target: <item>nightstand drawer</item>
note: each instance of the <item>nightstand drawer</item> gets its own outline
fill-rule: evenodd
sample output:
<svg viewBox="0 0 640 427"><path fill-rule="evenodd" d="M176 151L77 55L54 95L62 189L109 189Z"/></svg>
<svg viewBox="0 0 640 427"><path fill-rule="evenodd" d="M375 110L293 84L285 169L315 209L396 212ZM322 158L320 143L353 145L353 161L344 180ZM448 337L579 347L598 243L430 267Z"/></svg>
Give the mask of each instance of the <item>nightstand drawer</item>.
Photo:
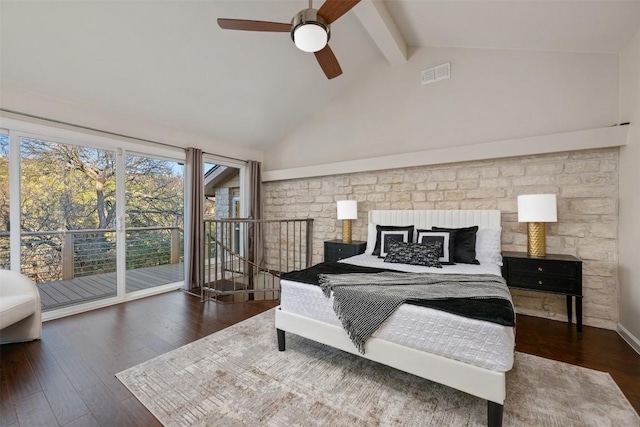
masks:
<svg viewBox="0 0 640 427"><path fill-rule="evenodd" d="M324 241L324 251L325 261L338 261L342 259L363 253L366 247L366 242L356 241L348 244L338 240Z"/></svg>
<svg viewBox="0 0 640 427"><path fill-rule="evenodd" d="M534 290L542 290L554 292L571 292L575 290L577 282L574 278L554 275L542 274L533 274L525 272L520 272L512 271L509 275L509 286L514 287L519 287Z"/></svg>
<svg viewBox="0 0 640 427"><path fill-rule="evenodd" d="M329 248L329 252L333 254L344 254L348 256L354 255L358 253L358 248L353 246L347 245L343 245L345 246L334 246Z"/></svg>
<svg viewBox="0 0 640 427"><path fill-rule="evenodd" d="M356 255L358 254L356 250L354 250L351 248L332 248L327 251L327 255L329 258L338 260L341 259Z"/></svg>
<svg viewBox="0 0 640 427"><path fill-rule="evenodd" d="M576 273L576 263L562 263L544 260L530 259L511 259L509 262L509 270L513 272L520 272L530 274L540 274L547 275L545 274L558 275L568 277L575 277Z"/></svg>

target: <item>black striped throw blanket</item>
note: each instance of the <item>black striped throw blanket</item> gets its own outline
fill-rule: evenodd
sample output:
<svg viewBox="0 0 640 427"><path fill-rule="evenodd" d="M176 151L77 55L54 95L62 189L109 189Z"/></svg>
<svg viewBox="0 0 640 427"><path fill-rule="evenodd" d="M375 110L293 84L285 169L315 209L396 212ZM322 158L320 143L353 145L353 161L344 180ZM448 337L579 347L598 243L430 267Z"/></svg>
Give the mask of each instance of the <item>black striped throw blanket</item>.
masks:
<svg viewBox="0 0 640 427"><path fill-rule="evenodd" d="M502 277L484 274L478 275L409 273L396 272L384 272L369 274L356 273L350 274L320 274L320 285L325 296L329 297L333 291L334 300L333 309L353 343L361 354L365 354L365 342L392 313L402 304L410 300L432 300L456 298L484 299L495 298L507 300L512 304L511 296L505 281Z"/></svg>

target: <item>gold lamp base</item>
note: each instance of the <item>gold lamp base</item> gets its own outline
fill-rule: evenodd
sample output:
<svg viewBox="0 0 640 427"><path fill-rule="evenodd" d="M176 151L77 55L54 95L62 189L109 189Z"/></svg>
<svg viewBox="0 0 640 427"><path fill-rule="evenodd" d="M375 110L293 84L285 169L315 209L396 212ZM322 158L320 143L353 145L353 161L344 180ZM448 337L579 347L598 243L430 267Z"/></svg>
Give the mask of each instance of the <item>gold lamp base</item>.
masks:
<svg viewBox="0 0 640 427"><path fill-rule="evenodd" d="M527 252L529 256L538 257L544 257L546 254L546 247L545 226L545 222L528 222L527 225L527 235L528 239L527 246Z"/></svg>
<svg viewBox="0 0 640 427"><path fill-rule="evenodd" d="M352 243L352 220L348 219L344 219L346 220L343 220L343 235L342 239L343 243L349 244Z"/></svg>

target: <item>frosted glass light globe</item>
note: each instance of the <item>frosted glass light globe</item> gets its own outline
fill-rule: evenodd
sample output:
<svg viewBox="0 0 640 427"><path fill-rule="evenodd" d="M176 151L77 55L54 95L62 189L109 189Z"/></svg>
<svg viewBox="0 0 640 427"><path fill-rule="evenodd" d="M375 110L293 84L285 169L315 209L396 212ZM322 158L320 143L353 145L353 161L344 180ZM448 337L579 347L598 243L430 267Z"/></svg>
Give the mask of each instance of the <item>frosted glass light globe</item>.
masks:
<svg viewBox="0 0 640 427"><path fill-rule="evenodd" d="M294 38L295 45L301 50L307 52L316 52L321 50L327 45L327 33L325 29L318 25L314 24L304 24L295 29Z"/></svg>

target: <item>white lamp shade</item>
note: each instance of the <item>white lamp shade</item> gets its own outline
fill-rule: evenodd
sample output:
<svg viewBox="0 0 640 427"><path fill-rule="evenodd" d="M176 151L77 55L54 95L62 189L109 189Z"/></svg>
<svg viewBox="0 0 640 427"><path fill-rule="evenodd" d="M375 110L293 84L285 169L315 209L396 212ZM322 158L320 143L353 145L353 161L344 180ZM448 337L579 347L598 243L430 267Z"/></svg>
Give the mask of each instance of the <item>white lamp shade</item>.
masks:
<svg viewBox="0 0 640 427"><path fill-rule="evenodd" d="M556 194L533 194L531 195L521 195L517 197L518 209L518 222L557 222L557 209Z"/></svg>
<svg viewBox="0 0 640 427"><path fill-rule="evenodd" d="M357 201L353 200L344 200L342 201L337 201L337 220L357 219Z"/></svg>
<svg viewBox="0 0 640 427"><path fill-rule="evenodd" d="M319 25L313 24L304 24L297 27L294 32L294 44L301 50L307 52L316 52L322 50L326 45L328 41L327 31Z"/></svg>

